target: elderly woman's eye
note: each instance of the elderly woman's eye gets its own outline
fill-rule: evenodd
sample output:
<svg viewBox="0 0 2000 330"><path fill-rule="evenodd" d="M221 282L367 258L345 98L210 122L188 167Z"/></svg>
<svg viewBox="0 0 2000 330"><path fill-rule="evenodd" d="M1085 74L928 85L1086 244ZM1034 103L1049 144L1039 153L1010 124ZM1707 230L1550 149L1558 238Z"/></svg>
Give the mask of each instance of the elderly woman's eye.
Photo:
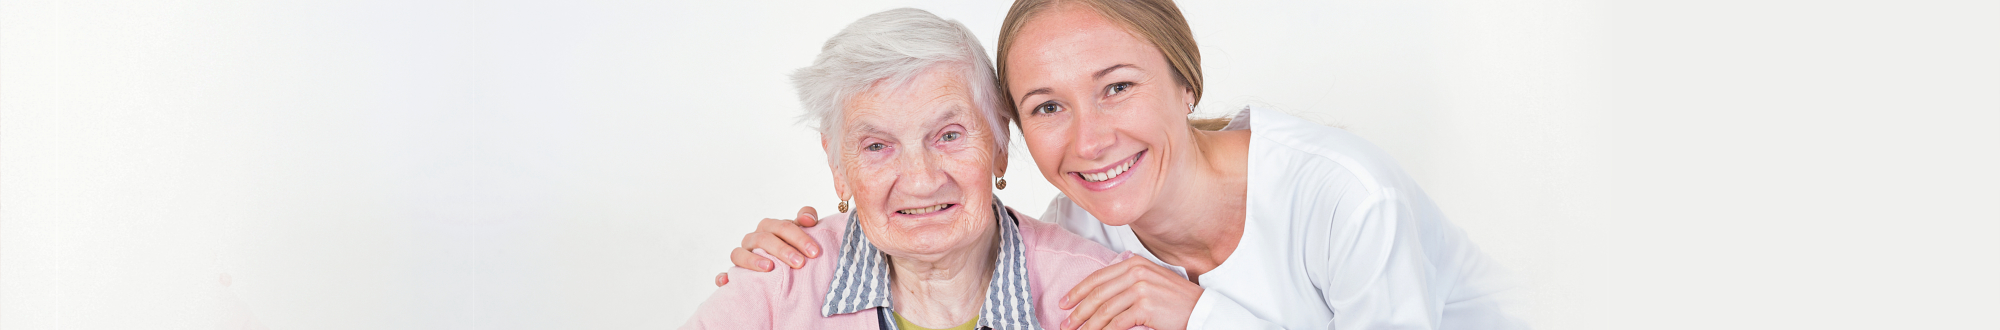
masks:
<svg viewBox="0 0 2000 330"><path fill-rule="evenodd" d="M1056 104L1052 102L1047 102L1037 106L1032 112L1035 114L1051 114L1060 111Z"/></svg>
<svg viewBox="0 0 2000 330"><path fill-rule="evenodd" d="M957 139L962 135L958 132L948 132L942 135L940 139L942 141L953 141Z"/></svg>
<svg viewBox="0 0 2000 330"><path fill-rule="evenodd" d="M881 143L872 143L863 148L868 151L879 151L887 147L886 145Z"/></svg>
<svg viewBox="0 0 2000 330"><path fill-rule="evenodd" d="M1119 82L1111 85L1107 87L1107 96L1120 94L1130 88L1133 84L1129 82Z"/></svg>

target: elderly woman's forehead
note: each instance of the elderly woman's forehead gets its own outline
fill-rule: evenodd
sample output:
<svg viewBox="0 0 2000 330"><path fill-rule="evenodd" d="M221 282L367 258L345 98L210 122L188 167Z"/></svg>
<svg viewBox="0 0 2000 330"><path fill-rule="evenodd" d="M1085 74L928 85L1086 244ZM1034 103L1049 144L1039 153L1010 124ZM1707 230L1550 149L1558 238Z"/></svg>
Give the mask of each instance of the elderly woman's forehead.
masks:
<svg viewBox="0 0 2000 330"><path fill-rule="evenodd" d="M885 102L873 102L857 103L845 111L856 120L847 121L848 126L860 130L864 128L874 128L879 131L878 127L873 127L872 122L885 120L894 121L941 122L967 118L971 118L968 113L972 110L967 102L931 102L919 100L915 102L896 102L892 100Z"/></svg>
<svg viewBox="0 0 2000 330"><path fill-rule="evenodd" d="M847 112L866 111L921 112L927 113L940 111L958 112L970 109L973 96L965 81L951 74L932 72L899 81L888 79L878 82L855 96L846 108Z"/></svg>
<svg viewBox="0 0 2000 330"><path fill-rule="evenodd" d="M865 93L893 95L908 98L964 97L970 99L970 86L958 66L952 65L938 65L908 76L884 78L873 83Z"/></svg>

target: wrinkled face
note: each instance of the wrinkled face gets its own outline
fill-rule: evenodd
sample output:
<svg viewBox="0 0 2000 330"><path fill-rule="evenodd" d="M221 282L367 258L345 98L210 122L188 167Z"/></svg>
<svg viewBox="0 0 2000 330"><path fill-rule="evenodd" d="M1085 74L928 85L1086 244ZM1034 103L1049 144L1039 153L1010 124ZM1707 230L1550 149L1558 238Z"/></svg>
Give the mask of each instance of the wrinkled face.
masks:
<svg viewBox="0 0 2000 330"><path fill-rule="evenodd" d="M1195 96L1175 78L1172 68L1158 49L1083 5L1071 3L1049 8L1024 24L1007 56L1009 93L1015 100L1023 136L1042 174L1063 193L1108 225L1128 225L1154 206L1151 202L1165 189L1172 189L1166 179L1177 169L1197 160L1191 152L1193 132L1187 124L1186 114Z"/></svg>
<svg viewBox="0 0 2000 330"><path fill-rule="evenodd" d="M942 64L901 85L881 81L850 100L842 112L842 141L824 141L843 144L839 160L846 168L835 172L837 189L852 196L856 206L855 215L867 237L884 252L898 257L920 257L973 248L995 229L990 183L1005 161L993 146L994 138L957 67Z"/></svg>

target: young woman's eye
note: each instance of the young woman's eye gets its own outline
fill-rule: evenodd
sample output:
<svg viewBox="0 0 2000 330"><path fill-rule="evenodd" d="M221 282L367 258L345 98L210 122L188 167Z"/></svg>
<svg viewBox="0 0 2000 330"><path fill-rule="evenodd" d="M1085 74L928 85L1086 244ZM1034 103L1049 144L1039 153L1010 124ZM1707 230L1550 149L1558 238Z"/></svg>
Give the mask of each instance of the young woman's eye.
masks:
<svg viewBox="0 0 2000 330"><path fill-rule="evenodd" d="M1055 103L1051 102L1045 102L1035 107L1032 111L1032 113L1037 114L1052 114L1060 111L1060 109Z"/></svg>
<svg viewBox="0 0 2000 330"><path fill-rule="evenodd" d="M947 142L957 140L962 134L958 132L947 132L941 136L940 140Z"/></svg>
<svg viewBox="0 0 2000 330"><path fill-rule="evenodd" d="M1133 84L1129 82L1119 82L1111 85L1107 87L1107 96L1117 95L1129 89Z"/></svg>
<svg viewBox="0 0 2000 330"><path fill-rule="evenodd" d="M879 151L887 147L882 143L872 143L863 148L868 151Z"/></svg>

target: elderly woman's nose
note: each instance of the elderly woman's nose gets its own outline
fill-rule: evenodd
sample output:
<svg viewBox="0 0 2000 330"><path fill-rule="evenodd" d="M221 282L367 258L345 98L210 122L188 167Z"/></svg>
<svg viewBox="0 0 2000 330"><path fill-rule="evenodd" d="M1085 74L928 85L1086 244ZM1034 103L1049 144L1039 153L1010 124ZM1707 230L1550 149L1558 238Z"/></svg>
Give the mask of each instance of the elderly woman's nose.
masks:
<svg viewBox="0 0 2000 330"><path fill-rule="evenodd" d="M932 152L918 152L906 154L903 161L898 164L896 174L896 188L906 194L919 195L925 195L933 192L945 183L950 181L943 166L947 163L937 158L943 155Z"/></svg>

